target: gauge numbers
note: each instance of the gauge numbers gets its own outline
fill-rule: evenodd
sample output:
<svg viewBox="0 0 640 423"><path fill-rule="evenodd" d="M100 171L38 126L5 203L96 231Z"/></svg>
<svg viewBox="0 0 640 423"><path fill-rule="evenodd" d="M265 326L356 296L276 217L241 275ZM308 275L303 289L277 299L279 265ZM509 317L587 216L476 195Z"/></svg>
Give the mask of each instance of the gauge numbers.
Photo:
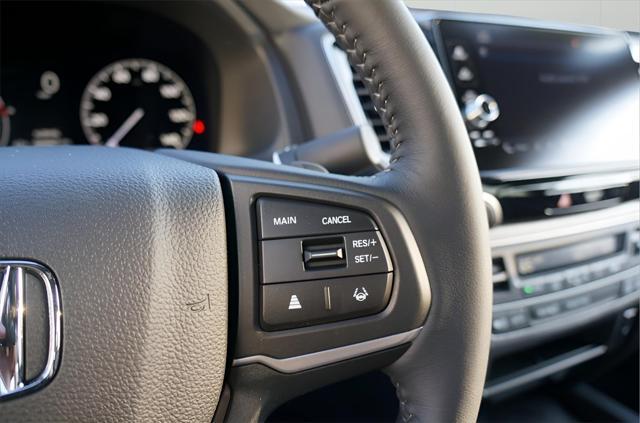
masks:
<svg viewBox="0 0 640 423"><path fill-rule="evenodd" d="M81 125L88 141L92 144L114 147L123 146L150 149L162 147L181 149L187 147L193 135L193 127L196 116L194 100L186 84L176 73L160 63L145 59L126 59L110 64L98 72L89 82L82 96L80 110Z"/></svg>

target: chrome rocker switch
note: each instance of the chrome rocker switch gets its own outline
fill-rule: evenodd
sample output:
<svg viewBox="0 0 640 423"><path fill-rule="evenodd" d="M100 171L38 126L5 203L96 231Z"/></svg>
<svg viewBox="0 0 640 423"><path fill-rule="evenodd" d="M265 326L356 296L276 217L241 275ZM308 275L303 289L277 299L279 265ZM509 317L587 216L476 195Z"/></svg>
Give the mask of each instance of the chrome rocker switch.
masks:
<svg viewBox="0 0 640 423"><path fill-rule="evenodd" d="M343 237L336 237L332 238L317 240L302 241L303 258L305 270L312 270L326 268L346 267L346 255Z"/></svg>

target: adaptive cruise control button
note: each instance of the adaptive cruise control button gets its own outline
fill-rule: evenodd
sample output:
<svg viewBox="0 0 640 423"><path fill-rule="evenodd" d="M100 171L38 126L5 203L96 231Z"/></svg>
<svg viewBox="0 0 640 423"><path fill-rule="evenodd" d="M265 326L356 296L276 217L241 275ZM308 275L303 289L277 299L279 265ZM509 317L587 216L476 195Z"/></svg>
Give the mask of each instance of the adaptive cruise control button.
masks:
<svg viewBox="0 0 640 423"><path fill-rule="evenodd" d="M383 310L389 302L392 284L392 274L377 274L364 276L270 285L263 285L262 290L262 325L266 330L284 329L349 319L377 313Z"/></svg>
<svg viewBox="0 0 640 423"><path fill-rule="evenodd" d="M372 219L365 213L347 208L326 205L317 203L283 199L269 198L260 198L257 202L257 210L259 226L259 235L261 239L282 238L317 235L334 234L363 231L377 230L376 226Z"/></svg>

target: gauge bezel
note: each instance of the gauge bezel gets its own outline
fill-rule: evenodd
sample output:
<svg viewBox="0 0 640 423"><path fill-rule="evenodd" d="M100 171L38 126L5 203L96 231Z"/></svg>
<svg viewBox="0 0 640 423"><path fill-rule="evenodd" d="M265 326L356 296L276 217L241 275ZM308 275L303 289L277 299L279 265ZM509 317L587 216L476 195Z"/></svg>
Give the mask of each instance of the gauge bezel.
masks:
<svg viewBox="0 0 640 423"><path fill-rule="evenodd" d="M178 85L181 87L180 103L190 112L191 118L187 121L181 124L182 128L180 132L181 137L180 144L164 145L160 139L156 139L158 147L167 148L173 147L177 149L186 149L194 136L193 125L196 120L196 107L194 98L189 87L183 79L173 70L167 66L155 60L144 58L133 58L119 59L101 68L89 81L83 91L80 103L80 125L84 135L88 143L96 145L104 145L105 140L92 127L88 126L86 122L93 108L95 101L91 93L91 89L110 81L113 81L112 76L115 70L122 68L139 72L141 68L151 65L156 67L161 77Z"/></svg>

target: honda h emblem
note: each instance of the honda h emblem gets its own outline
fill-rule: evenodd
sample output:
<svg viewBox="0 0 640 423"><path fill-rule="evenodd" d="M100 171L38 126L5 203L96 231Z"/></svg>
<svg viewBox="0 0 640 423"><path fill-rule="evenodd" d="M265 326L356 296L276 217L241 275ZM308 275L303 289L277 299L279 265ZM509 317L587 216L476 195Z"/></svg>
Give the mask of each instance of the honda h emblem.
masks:
<svg viewBox="0 0 640 423"><path fill-rule="evenodd" d="M8 260L0 260L0 399L5 399L10 396L23 393L44 385L54 376L58 365L61 341L61 316L59 288L52 272L41 264L26 261Z"/></svg>

